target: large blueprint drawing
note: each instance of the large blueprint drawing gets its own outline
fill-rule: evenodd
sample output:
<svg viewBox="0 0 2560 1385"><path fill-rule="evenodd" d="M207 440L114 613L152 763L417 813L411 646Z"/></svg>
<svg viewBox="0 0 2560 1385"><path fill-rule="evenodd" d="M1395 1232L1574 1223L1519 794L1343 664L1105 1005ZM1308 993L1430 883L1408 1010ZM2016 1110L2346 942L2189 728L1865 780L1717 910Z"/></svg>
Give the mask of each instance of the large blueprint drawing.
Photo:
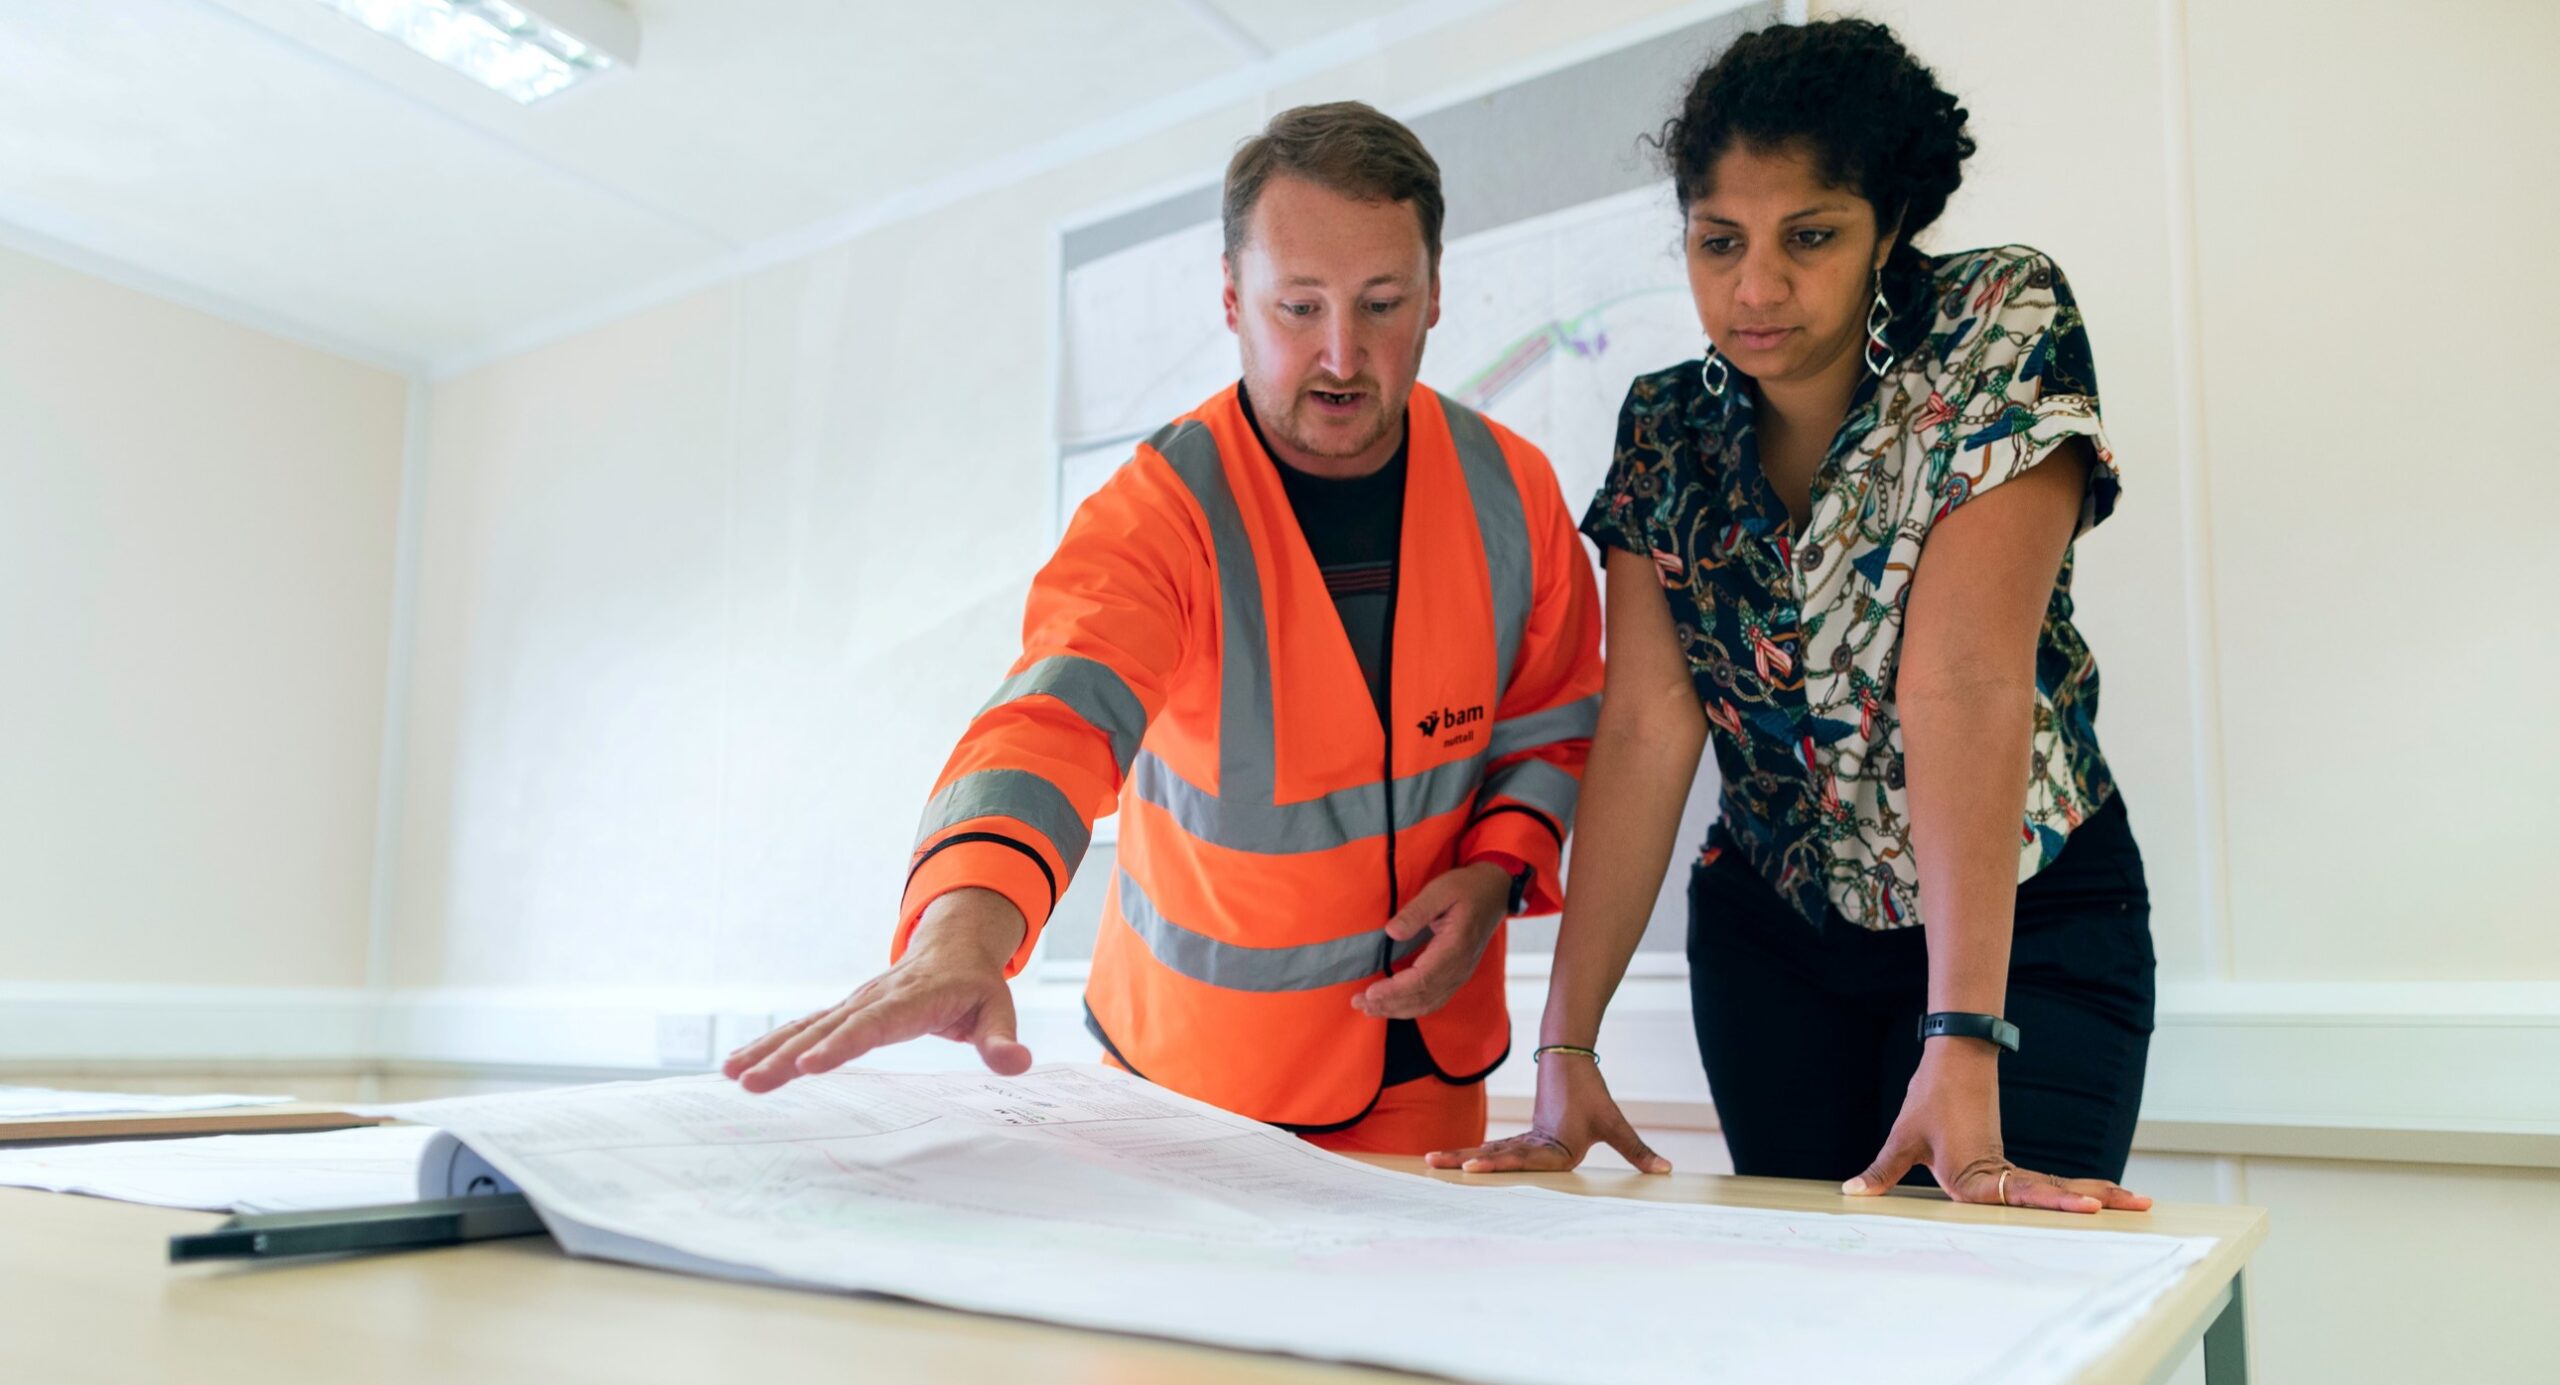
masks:
<svg viewBox="0 0 2560 1385"><path fill-rule="evenodd" d="M568 1251L726 1277L900 1296L954 1308L1495 1382L2057 1382L2109 1346L2211 1243L2142 1234L1958 1226L1887 1216L1797 1214L1561 1193L1482 1178L1463 1185L1365 1165L1100 1066L1052 1064L1020 1077L839 1071L756 1097L710 1076L374 1107L445 1129L527 1192Z"/></svg>

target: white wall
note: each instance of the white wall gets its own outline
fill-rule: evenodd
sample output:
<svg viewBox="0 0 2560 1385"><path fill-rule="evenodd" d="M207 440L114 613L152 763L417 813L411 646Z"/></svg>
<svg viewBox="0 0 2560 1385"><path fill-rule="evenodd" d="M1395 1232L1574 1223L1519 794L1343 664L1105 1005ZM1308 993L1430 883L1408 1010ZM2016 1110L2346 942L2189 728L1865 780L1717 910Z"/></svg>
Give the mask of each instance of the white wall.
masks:
<svg viewBox="0 0 2560 1385"><path fill-rule="evenodd" d="M2410 8L2368 3L2195 6L2186 49L2195 125L2196 213L2221 696L2227 740L2234 967L2242 976L2472 979L2560 976L2560 933L2543 879L2560 727L2547 713L2560 667L2560 623L2544 603L2538 551L2560 502L2560 477L2537 444L2560 292L2548 231L2560 218L2560 49L2560 7L2519 1ZM2300 82L2268 81L2273 54Z"/></svg>
<svg viewBox="0 0 2560 1385"><path fill-rule="evenodd" d="M2027 240L2056 253L2088 307L2109 422L2129 479L2125 509L2082 550L2086 623L2107 678L2101 733L2125 779L2153 871L2166 973L2254 980L2500 980L2560 978L2560 932L2549 927L2535 845L2555 818L2538 786L2560 770L2560 725L2538 713L2560 668L2560 629L2536 596L2534 526L2560 506L2560 478L2526 440L2560 290L2545 231L2560 210L2552 180L2524 172L2560 157L2560 9L2526 2L2441 6L2169 0L2148 7L2090 0L2040 6L2031 25L1997 4L1815 5L1890 21L1968 103L1984 147L1938 241Z"/></svg>
<svg viewBox="0 0 2560 1385"><path fill-rule="evenodd" d="M406 380L12 251L0 250L0 982L356 987L364 981Z"/></svg>

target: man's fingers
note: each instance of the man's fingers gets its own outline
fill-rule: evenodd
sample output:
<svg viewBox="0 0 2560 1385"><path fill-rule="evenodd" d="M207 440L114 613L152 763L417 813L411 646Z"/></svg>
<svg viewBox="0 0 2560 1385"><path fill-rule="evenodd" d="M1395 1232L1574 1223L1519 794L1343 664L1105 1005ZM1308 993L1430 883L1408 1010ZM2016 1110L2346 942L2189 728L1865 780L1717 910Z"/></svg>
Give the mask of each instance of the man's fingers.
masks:
<svg viewBox="0 0 2560 1385"><path fill-rule="evenodd" d="M1413 964L1353 995L1353 1006L1374 1017L1389 1019L1415 1018L1436 1010L1454 988L1456 978L1446 976L1455 949L1436 936L1414 955Z"/></svg>
<svg viewBox="0 0 2560 1385"><path fill-rule="evenodd" d="M1373 984L1352 997L1352 1006L1373 1017L1393 1019L1409 1017L1406 1012L1415 994L1427 985L1428 977L1418 973L1418 969L1410 969Z"/></svg>
<svg viewBox="0 0 2560 1385"><path fill-rule="evenodd" d="M1622 1123L1604 1137L1609 1145L1640 1173L1651 1174L1668 1174L1673 1170L1670 1161L1652 1150L1631 1126Z"/></svg>
<svg viewBox="0 0 2560 1385"><path fill-rule="evenodd" d="M774 1049L805 1028L818 1016L810 1015L781 1025L733 1051L724 1062L722 1069L724 1076L734 1079L763 1060Z"/></svg>
<svg viewBox="0 0 2560 1385"><path fill-rule="evenodd" d="M941 1028L930 999L892 994L862 1005L849 1007L822 1036L798 1052L794 1060L797 1073L811 1074L829 1071L876 1048L922 1036Z"/></svg>
<svg viewBox="0 0 2560 1385"><path fill-rule="evenodd" d="M1426 950L1426 960L1375 984L1354 996L1353 1006L1374 1017L1385 1019L1417 1018L1435 1011L1446 999L1451 988L1428 959Z"/></svg>
<svg viewBox="0 0 2560 1385"><path fill-rule="evenodd" d="M1867 1169L1842 1185L1842 1193L1852 1196L1881 1196L1895 1187L1917 1161L1917 1152L1905 1148L1897 1143L1889 1143L1887 1147Z"/></svg>
<svg viewBox="0 0 2560 1385"><path fill-rule="evenodd" d="M868 986L840 1005L779 1029L732 1055L723 1070L751 1093L771 1091L800 1076L830 1071L873 1050L931 1033L972 1043L989 1069L1003 1076L1019 1075L1033 1065L1031 1052L1017 1041L1011 996L1000 981L984 992L940 978L926 981L905 978L897 982Z"/></svg>
<svg viewBox="0 0 2560 1385"><path fill-rule="evenodd" d="M1436 922L1447 913L1452 903L1435 888L1428 886L1388 921L1384 930L1390 938L1399 943L1409 940Z"/></svg>
<svg viewBox="0 0 2560 1385"><path fill-rule="evenodd" d="M1034 1056L1027 1047L1010 1038L998 1038L979 1043L978 1048L982 1060L990 1071L1001 1076L1018 1076L1028 1071L1034 1064Z"/></svg>
<svg viewBox="0 0 2560 1385"><path fill-rule="evenodd" d="M759 1093L775 1089L802 1073L797 1061L803 1053L829 1034L855 1006L850 1003L804 1022L740 1074L737 1079L746 1090Z"/></svg>
<svg viewBox="0 0 2560 1385"><path fill-rule="evenodd" d="M1016 1076L1028 1070L1033 1063L1031 1051L1016 1040L1016 1018L1009 992L1002 992L981 1005L971 1039L989 1070L1001 1076Z"/></svg>

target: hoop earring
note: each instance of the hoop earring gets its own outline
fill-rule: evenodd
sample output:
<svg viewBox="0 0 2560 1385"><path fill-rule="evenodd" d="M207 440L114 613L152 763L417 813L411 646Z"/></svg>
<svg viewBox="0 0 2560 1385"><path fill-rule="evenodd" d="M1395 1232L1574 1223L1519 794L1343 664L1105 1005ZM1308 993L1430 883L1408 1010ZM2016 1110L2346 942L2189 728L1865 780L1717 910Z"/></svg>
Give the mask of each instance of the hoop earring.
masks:
<svg viewBox="0 0 2560 1385"><path fill-rule="evenodd" d="M1722 399L1729 384L1730 370L1710 338L1707 343L1704 357L1700 370L1701 383L1711 396Z"/></svg>
<svg viewBox="0 0 2560 1385"><path fill-rule="evenodd" d="M1876 286L1867 325L1867 338L1863 353L1866 367L1873 377L1882 378L1892 367L1898 359L1882 335L1893 319L1891 308L1881 288L1881 269L1876 273Z"/></svg>

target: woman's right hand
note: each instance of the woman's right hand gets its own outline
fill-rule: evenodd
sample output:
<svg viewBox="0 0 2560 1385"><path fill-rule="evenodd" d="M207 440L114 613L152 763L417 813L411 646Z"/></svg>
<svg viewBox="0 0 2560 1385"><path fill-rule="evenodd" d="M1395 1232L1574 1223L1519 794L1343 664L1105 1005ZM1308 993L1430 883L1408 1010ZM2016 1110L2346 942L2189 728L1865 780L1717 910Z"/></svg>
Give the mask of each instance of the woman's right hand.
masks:
<svg viewBox="0 0 2560 1385"><path fill-rule="evenodd" d="M1424 1159L1429 1167L1480 1173L1570 1170L1578 1166L1593 1144L1606 1143L1643 1174L1668 1174L1671 1162L1650 1149L1627 1121L1601 1077L1596 1060L1581 1054L1556 1052L1539 1063L1537 1095L1530 1132L1462 1150L1430 1152Z"/></svg>

